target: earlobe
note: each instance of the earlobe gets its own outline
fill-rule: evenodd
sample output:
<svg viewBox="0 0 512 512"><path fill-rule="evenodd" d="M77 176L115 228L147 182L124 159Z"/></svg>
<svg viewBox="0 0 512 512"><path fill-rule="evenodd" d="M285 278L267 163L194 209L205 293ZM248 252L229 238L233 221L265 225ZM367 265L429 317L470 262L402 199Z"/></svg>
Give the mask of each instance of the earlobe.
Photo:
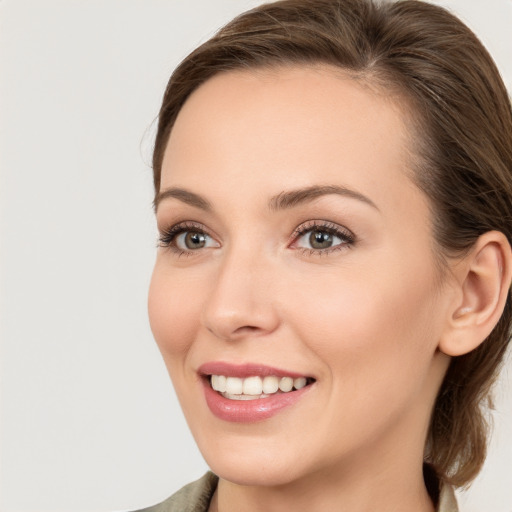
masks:
<svg viewBox="0 0 512 512"><path fill-rule="evenodd" d="M512 254L510 245L503 232L491 231L480 236L469 253L458 264L455 272L458 283L459 291L449 313L447 327L439 343L439 349L444 353L450 356L458 356L468 353L476 348L487 338L494 328L502 314L510 288L512 272Z"/></svg>

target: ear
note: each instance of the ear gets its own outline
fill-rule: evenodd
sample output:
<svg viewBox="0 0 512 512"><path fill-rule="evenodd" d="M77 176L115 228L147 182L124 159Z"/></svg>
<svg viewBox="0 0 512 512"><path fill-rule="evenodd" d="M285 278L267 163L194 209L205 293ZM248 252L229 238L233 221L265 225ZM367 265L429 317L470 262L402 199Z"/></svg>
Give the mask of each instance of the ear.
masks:
<svg viewBox="0 0 512 512"><path fill-rule="evenodd" d="M512 267L512 251L507 239L503 233L495 231L490 231L480 236L469 253L458 262L453 271L455 276L457 289L449 311L448 322L439 343L439 349L444 353L450 356L459 356L467 353L478 347L491 333L501 316L505 306L511 283Z"/></svg>

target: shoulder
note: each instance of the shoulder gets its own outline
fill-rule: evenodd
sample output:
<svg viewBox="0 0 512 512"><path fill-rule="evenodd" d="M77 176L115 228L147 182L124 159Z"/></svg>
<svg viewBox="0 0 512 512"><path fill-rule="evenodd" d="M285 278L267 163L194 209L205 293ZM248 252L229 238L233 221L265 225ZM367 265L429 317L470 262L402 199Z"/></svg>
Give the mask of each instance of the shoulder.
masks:
<svg viewBox="0 0 512 512"><path fill-rule="evenodd" d="M209 471L202 478L187 485L182 488L166 500L158 504L133 512L207 512L209 507L210 501L217 486L218 481L218 477Z"/></svg>

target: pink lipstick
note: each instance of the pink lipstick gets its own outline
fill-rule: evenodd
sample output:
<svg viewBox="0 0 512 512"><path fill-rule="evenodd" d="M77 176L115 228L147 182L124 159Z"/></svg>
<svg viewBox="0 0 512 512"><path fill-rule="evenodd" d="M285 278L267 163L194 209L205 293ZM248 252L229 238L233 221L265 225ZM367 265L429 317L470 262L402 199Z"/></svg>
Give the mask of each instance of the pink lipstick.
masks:
<svg viewBox="0 0 512 512"><path fill-rule="evenodd" d="M233 422L255 422L264 420L273 416L282 410L297 403L310 389L315 379L292 371L284 370L264 365L254 364L235 365L224 362L213 362L202 365L199 369L199 373L202 379L206 402L211 412L217 417L223 420Z"/></svg>

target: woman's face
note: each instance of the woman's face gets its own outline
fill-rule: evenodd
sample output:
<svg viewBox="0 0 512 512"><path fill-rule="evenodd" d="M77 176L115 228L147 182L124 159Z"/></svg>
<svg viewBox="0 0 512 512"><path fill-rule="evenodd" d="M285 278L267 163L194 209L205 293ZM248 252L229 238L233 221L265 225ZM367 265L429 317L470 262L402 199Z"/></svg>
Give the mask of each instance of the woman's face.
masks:
<svg viewBox="0 0 512 512"><path fill-rule="evenodd" d="M191 430L209 466L224 479L246 484L280 485L314 474L324 477L347 468L385 470L402 459L421 459L430 411L448 361L437 349L452 288L438 282L427 200L410 179L407 148L411 146L408 128L396 103L332 69L319 67L232 72L216 75L194 92L181 110L168 142L163 162L161 188L157 204L157 219L161 240L149 294L150 322Z"/></svg>

